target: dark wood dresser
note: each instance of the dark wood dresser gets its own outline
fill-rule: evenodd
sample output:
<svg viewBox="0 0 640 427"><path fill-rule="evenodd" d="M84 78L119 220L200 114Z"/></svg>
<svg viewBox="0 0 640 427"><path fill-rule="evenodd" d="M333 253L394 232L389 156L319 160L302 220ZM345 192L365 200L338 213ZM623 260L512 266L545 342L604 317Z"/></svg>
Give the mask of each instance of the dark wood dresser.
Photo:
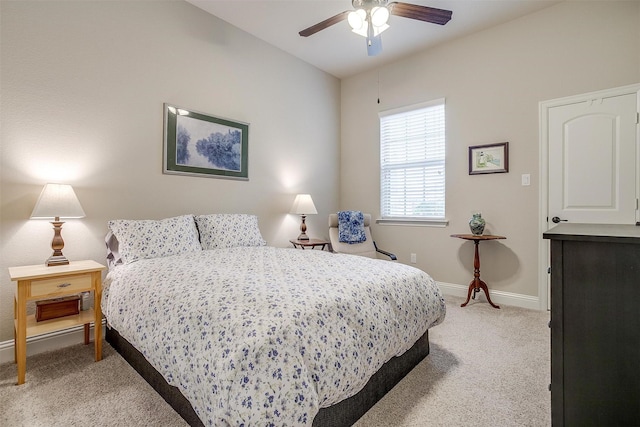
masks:
<svg viewBox="0 0 640 427"><path fill-rule="evenodd" d="M551 405L553 426L640 426L640 226L627 225L562 224L544 233L543 238L551 240Z"/></svg>

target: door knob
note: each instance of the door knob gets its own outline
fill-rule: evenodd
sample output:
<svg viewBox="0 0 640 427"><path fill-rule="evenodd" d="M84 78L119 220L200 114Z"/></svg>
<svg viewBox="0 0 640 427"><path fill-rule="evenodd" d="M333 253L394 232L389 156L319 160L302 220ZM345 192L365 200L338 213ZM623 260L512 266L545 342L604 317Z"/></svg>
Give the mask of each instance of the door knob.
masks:
<svg viewBox="0 0 640 427"><path fill-rule="evenodd" d="M559 218L558 216L554 216L552 219L552 222L557 224L558 223L562 221L562 222L566 222L569 220Z"/></svg>

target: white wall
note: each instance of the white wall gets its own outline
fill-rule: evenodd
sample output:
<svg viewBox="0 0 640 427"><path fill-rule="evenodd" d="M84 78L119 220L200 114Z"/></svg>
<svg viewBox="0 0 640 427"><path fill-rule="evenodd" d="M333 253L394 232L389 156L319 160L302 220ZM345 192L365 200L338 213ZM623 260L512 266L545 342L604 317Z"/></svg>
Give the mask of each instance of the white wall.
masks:
<svg viewBox="0 0 640 427"><path fill-rule="evenodd" d="M640 1L569 1L490 29L454 41L371 72L366 72L342 81L342 127L340 209L363 209L379 216L379 187L378 112L438 98L446 98L447 156L446 162L448 227L374 226L373 232L380 246L399 255L400 261L409 263L410 253L417 253L417 266L428 272L438 281L467 286L473 275L473 243L451 238L452 233L469 233L468 221L473 210L480 210L487 221L486 233L505 235L508 240L481 243L481 275L492 291L538 297L539 191L539 155L538 106L540 101L640 82ZM468 176L468 146L509 141L509 173ZM521 187L521 174L531 174L531 186Z"/></svg>
<svg viewBox="0 0 640 427"><path fill-rule="evenodd" d="M299 218L287 214L297 192L311 193L320 214L307 218L310 236L326 236L326 216L338 208L340 81L183 1L141 2L101 1L21 1L0 3L1 42L0 183L0 342L13 339L12 303L14 284L8 277L8 266L42 263L51 253L52 227L47 221L28 220L36 200L45 182L60 182L72 184L87 215L85 219L67 221L63 228L64 253L70 260L91 259L104 262L104 238L107 220L115 218L162 218L179 214L223 212L257 214L264 237L271 245L284 246L299 233ZM162 175L163 102L249 123L249 181L166 175Z"/></svg>

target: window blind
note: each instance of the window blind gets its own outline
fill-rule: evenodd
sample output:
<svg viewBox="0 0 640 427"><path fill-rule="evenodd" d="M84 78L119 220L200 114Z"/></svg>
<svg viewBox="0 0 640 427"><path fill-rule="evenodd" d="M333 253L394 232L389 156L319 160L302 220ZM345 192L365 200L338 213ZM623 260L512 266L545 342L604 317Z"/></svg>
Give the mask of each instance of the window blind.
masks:
<svg viewBox="0 0 640 427"><path fill-rule="evenodd" d="M382 219L400 218L445 219L445 107L444 98L415 106L380 113L381 205Z"/></svg>

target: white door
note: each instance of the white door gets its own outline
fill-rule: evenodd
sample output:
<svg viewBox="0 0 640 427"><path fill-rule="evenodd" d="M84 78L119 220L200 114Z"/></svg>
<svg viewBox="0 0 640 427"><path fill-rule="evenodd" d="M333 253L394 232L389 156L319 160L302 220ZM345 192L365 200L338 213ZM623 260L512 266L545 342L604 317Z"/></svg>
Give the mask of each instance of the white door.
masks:
<svg viewBox="0 0 640 427"><path fill-rule="evenodd" d="M543 102L540 103L541 173L541 190L540 235L560 222L589 223L609 223L632 224L640 221L637 203L640 192L640 109L639 99L640 84L628 86ZM550 309L549 242L541 238L539 256L539 291L541 308L545 305Z"/></svg>
<svg viewBox="0 0 640 427"><path fill-rule="evenodd" d="M628 93L549 108L548 193L549 200L548 207L549 229L562 220L576 223L633 224L637 221L636 189L637 179L636 173L637 155L636 147L637 93Z"/></svg>

